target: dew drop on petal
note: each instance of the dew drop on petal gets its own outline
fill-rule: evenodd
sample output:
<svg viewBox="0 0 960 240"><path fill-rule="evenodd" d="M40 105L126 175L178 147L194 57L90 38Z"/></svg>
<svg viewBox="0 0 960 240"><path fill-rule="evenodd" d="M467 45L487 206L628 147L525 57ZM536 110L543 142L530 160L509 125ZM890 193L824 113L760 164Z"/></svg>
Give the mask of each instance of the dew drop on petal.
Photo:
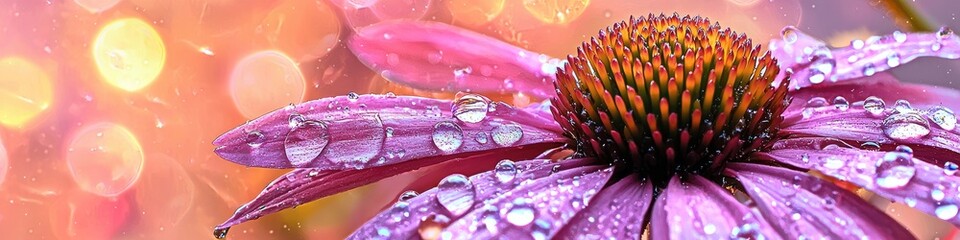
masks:
<svg viewBox="0 0 960 240"><path fill-rule="evenodd" d="M912 157L914 153L913 149L910 147L906 145L898 145L895 149L896 152L898 152L906 154L910 157Z"/></svg>
<svg viewBox="0 0 960 240"><path fill-rule="evenodd" d="M475 139L478 143L482 144L486 144L488 141L488 135L484 132L478 132L475 137Z"/></svg>
<svg viewBox="0 0 960 240"><path fill-rule="evenodd" d="M329 137L327 133L327 128L325 124L319 121L300 118L296 118L298 122L293 124L294 128L287 134L284 140L284 150L288 160L293 166L298 167L309 163L320 155L329 142Z"/></svg>
<svg viewBox="0 0 960 240"><path fill-rule="evenodd" d="M352 102L356 102L359 98L359 94L355 92L349 92L347 95L348 100Z"/></svg>
<svg viewBox="0 0 960 240"><path fill-rule="evenodd" d="M945 162L943 168L943 173L947 175L954 175L959 169L960 171L960 165L957 164L952 162Z"/></svg>
<svg viewBox="0 0 960 240"><path fill-rule="evenodd" d="M892 34L896 42L901 43L905 42L907 37L908 36L904 33L899 31L894 31L893 34Z"/></svg>
<svg viewBox="0 0 960 240"><path fill-rule="evenodd" d="M798 36L797 31L794 27L787 27L781 32L781 36L784 42L788 44L792 44L796 42L798 40Z"/></svg>
<svg viewBox="0 0 960 240"><path fill-rule="evenodd" d="M944 26L942 26L937 32L937 36L942 39L947 38L954 34L953 30L951 28Z"/></svg>
<svg viewBox="0 0 960 240"><path fill-rule="evenodd" d="M883 188L898 188L907 185L912 179L916 173L916 169L912 157L908 154L895 151L886 153L876 164L876 177L875 181L877 185Z"/></svg>
<svg viewBox="0 0 960 240"><path fill-rule="evenodd" d="M901 63L901 62L899 54L895 53L893 53L887 57L887 65L890 67L895 67L900 65Z"/></svg>
<svg viewBox="0 0 960 240"><path fill-rule="evenodd" d="M935 188L931 190L930 195L931 199L932 199L936 201L941 201L945 198L945 194L943 190Z"/></svg>
<svg viewBox="0 0 960 240"><path fill-rule="evenodd" d="M466 176L459 174L453 174L443 179L437 186L438 190L436 196L441 205L443 206L456 217L460 216L465 213L473 207L475 199L475 190L473 185Z"/></svg>
<svg viewBox="0 0 960 240"><path fill-rule="evenodd" d="M945 204L947 205L942 205L937 207L935 210L935 215L939 218L945 220L951 219L952 218L956 216L958 212L958 206L957 206L953 204Z"/></svg>
<svg viewBox="0 0 960 240"><path fill-rule="evenodd" d="M899 113L893 114L884 119L882 123L882 128L885 135L894 140L905 140L918 139L928 135L930 132L928 121L924 118L915 113L911 112L909 113Z"/></svg>
<svg viewBox="0 0 960 240"><path fill-rule="evenodd" d="M906 205L910 207L915 207L917 203L917 200L913 198L907 197L908 198L904 198L904 200L903 200Z"/></svg>
<svg viewBox="0 0 960 240"><path fill-rule="evenodd" d="M852 41L851 41L850 45L855 49L860 49L864 47L864 41L860 40L861 39L857 39Z"/></svg>
<svg viewBox="0 0 960 240"><path fill-rule="evenodd" d="M943 129L948 131L952 131L956 127L957 121L957 117L951 109L941 106L937 106L932 108L928 111L928 117L938 126Z"/></svg>
<svg viewBox="0 0 960 240"><path fill-rule="evenodd" d="M850 105L848 100L841 96L838 96L834 99L833 104L834 106L837 110L844 111L848 110Z"/></svg>
<svg viewBox="0 0 960 240"><path fill-rule="evenodd" d="M832 169L840 169L844 167L846 162L842 159L838 157L832 156L828 157L824 160L823 166Z"/></svg>
<svg viewBox="0 0 960 240"><path fill-rule="evenodd" d="M450 219L444 215L440 214L435 214L423 218L420 222L418 226L417 231L421 239L428 240L432 240L441 239L441 234L444 228L449 225Z"/></svg>
<svg viewBox="0 0 960 240"><path fill-rule="evenodd" d="M883 100L879 98L874 96L869 96L871 97L867 97L864 101L863 107L866 111L874 116L880 116L883 112L885 109L885 104Z"/></svg>
<svg viewBox="0 0 960 240"><path fill-rule="evenodd" d="M898 112L903 113L912 112L914 111L909 101L901 99L895 102L894 109Z"/></svg>
<svg viewBox="0 0 960 240"><path fill-rule="evenodd" d="M476 94L466 94L459 97L454 104L452 111L455 117L463 122L472 123L477 123L483 120L487 115L488 111L489 101L486 97Z"/></svg>
<svg viewBox="0 0 960 240"><path fill-rule="evenodd" d="M463 134L461 128L457 124L450 122L440 122L435 125L433 134L432 135L432 139L435 146L439 149L444 152L452 152L458 149L462 144Z"/></svg>
<svg viewBox="0 0 960 240"><path fill-rule="evenodd" d="M513 201L513 207L507 212L506 216L506 220L510 223L516 226L521 227L526 226L533 222L535 218L535 212L532 206L527 202L530 200L523 198L519 198Z"/></svg>
<svg viewBox="0 0 960 240"><path fill-rule="evenodd" d="M492 130L492 137L495 143L501 146L511 146L522 138L523 133L521 128L518 124L514 123L505 123L497 126Z"/></svg>
<svg viewBox="0 0 960 240"><path fill-rule="evenodd" d="M400 194L399 198L398 196L398 201L407 201L419 195L416 191L412 190L407 190Z"/></svg>
<svg viewBox="0 0 960 240"><path fill-rule="evenodd" d="M495 167L494 171L497 179L500 183L508 183L512 181L516 177L517 173L517 168L514 162L508 159L504 159L499 162Z"/></svg>

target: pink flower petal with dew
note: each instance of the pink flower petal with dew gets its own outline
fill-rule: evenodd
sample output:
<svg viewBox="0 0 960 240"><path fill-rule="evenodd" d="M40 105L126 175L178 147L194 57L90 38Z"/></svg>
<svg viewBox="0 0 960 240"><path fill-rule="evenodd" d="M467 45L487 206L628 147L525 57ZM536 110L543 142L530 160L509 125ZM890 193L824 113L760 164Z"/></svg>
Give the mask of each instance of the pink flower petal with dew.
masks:
<svg viewBox="0 0 960 240"><path fill-rule="evenodd" d="M903 107L899 110L894 107L880 108L864 107L866 103L861 100L848 106L831 104L817 104L788 110L784 115L784 127L779 130L780 134L787 135L792 138L808 136L839 139L860 146L891 150L899 145L906 145L916 148L918 157L939 165L948 162L960 163L960 128L955 128L957 118L952 111L940 106L919 108L925 104L918 104L918 107L907 109ZM907 91L899 93L907 97L916 95L920 103L926 103L937 98L927 98L933 91L923 94ZM943 99L948 101L957 97ZM953 91L943 90L948 93Z"/></svg>
<svg viewBox="0 0 960 240"><path fill-rule="evenodd" d="M540 239L550 239L562 229L576 214L590 204L594 196L602 189L609 179L612 173L612 167L607 168L595 165L571 169L558 172L538 180L521 182L519 186L509 191L502 192L493 198L484 200L480 205L475 206L471 212L454 222L444 230L443 234L452 236L452 239L523 239L527 238Z"/></svg>
<svg viewBox="0 0 960 240"><path fill-rule="evenodd" d="M683 181L677 176L673 177L666 188L655 201L650 221L650 239L658 240L667 239L718 239L735 238L758 239L762 236L767 239L780 239L765 220L738 201L726 190L715 183L697 175L692 175Z"/></svg>
<svg viewBox="0 0 960 240"><path fill-rule="evenodd" d="M804 173L780 167L743 163L729 163L727 175L734 177L742 184L748 195L750 195L765 219L784 236L804 237L814 239L914 239L911 233L886 214L854 194L833 184Z"/></svg>
<svg viewBox="0 0 960 240"><path fill-rule="evenodd" d="M397 202L391 207L370 220L354 232L348 239L375 239L379 238L402 239L408 239L422 236L417 234L436 234L443 230L446 226L461 219L462 215L453 214L456 213L473 211L486 200L495 198L518 187L524 186L531 182L537 182L546 177L554 175L559 171L571 169L580 169L587 164L593 163L593 159L572 159L558 162L547 160L535 160L505 163L501 162L500 168L472 176L468 180L472 187L456 188L434 188L424 192L411 199ZM450 197L459 197L464 200L456 202L463 204L445 205L439 201L438 194L446 199ZM512 168L504 168L503 164L511 164Z"/></svg>
<svg viewBox="0 0 960 240"><path fill-rule="evenodd" d="M795 112L800 112L810 99L820 97L825 99L830 105L838 96L844 98L852 107L863 108L862 101L872 96L883 100L885 108L892 108L898 100L906 100L913 108L922 110L934 107L941 106L960 111L960 91L951 88L928 85L905 83L900 83L891 73L881 72L873 76L822 86L801 89L790 93L793 99L788 111Z"/></svg>
<svg viewBox="0 0 960 240"><path fill-rule="evenodd" d="M576 215L555 238L560 239L598 239L602 237L612 239L639 239L643 234L647 212L652 203L653 189L652 183L647 180L641 180L637 175L631 175L620 180L616 183L602 190L587 207Z"/></svg>
<svg viewBox="0 0 960 240"><path fill-rule="evenodd" d="M783 30L781 39L773 39L769 45L772 55L779 60L779 64L783 70L779 74L778 79L785 79L789 74L790 80L789 89L794 90L819 84L828 84L872 75L910 61L918 57L936 57L952 59L960 58L960 38L947 28L943 28L937 32L931 33L907 33L895 32L891 35L871 37L865 40L853 40L850 46L831 50L821 41L803 33L794 27L788 27Z"/></svg>
<svg viewBox="0 0 960 240"><path fill-rule="evenodd" d="M394 164L429 157L454 158L499 148L532 145L549 148L558 146L568 141L562 134L562 130L552 121L546 121L537 115L500 103L494 103L475 124L464 122L453 116L450 101L413 97L398 97L390 95L352 95L321 99L283 108L269 113L225 133L213 142L217 146L216 153L223 158L246 166L276 168L315 168L322 170L360 169Z"/></svg>
<svg viewBox="0 0 960 240"><path fill-rule="evenodd" d="M446 161L460 162L464 164L476 164L494 159L527 157L542 152L542 148L518 146L498 149L456 158L436 157L427 158L390 165L365 169L333 170L325 170L321 168L305 168L295 169L273 181L254 199L241 207L226 221L216 228L223 231L234 225L276 212L361 186L402 173Z"/></svg>
<svg viewBox="0 0 960 240"><path fill-rule="evenodd" d="M902 152L871 151L853 148L840 144L832 144L838 141L819 138L799 138L780 141L770 151L753 154L751 157L758 160L771 160L805 169L813 169L835 178L855 184L893 201L904 203L909 206L949 222L956 226L960 226L960 219L958 213L960 178L953 175L953 171L948 171Z"/></svg>
<svg viewBox="0 0 960 240"><path fill-rule="evenodd" d="M552 83L555 79L555 71L562 61L542 54L531 52L487 36L457 27L435 22L403 21L388 21L360 29L348 42L348 46L363 63L382 74L387 79L419 89L452 92L503 93L522 93L545 99L555 95Z"/></svg>

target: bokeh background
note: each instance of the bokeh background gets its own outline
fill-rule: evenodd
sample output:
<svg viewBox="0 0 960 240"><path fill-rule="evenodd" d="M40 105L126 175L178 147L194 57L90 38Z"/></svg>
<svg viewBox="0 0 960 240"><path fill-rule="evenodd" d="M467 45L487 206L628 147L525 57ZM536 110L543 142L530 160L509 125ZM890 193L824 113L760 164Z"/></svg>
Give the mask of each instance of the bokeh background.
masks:
<svg viewBox="0 0 960 240"><path fill-rule="evenodd" d="M960 2L953 0L878 1L788 0L648 0L626 1L602 0L62 0L0 0L0 239L211 239L212 229L284 170L246 168L214 156L210 142L224 131L266 112L289 104L350 93L393 93L450 98L452 94L421 92L391 83L359 63L342 42L356 29L383 21L402 19L444 22L480 32L531 50L558 57L575 52L575 47L605 26L633 15L665 12L706 16L751 37L764 45L787 25L793 25L835 47L846 46L850 40L896 31L924 31L944 25L960 30ZM229 239L341 239L389 203L425 171L420 171L392 178L233 227ZM960 89L960 61L921 58L893 71L902 80ZM959 239L953 226L861 191L861 195L892 214L922 239ZM541 100L519 95L493 96L520 105Z"/></svg>

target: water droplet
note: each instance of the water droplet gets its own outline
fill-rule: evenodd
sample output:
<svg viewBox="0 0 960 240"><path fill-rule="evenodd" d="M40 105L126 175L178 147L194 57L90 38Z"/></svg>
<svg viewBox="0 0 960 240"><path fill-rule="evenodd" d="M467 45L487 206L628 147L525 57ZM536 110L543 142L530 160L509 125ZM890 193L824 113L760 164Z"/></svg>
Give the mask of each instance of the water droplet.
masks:
<svg viewBox="0 0 960 240"><path fill-rule="evenodd" d="M419 224L417 231L421 239L428 240L433 240L440 239L444 228L450 223L450 219L442 214L433 214L433 215L423 218Z"/></svg>
<svg viewBox="0 0 960 240"><path fill-rule="evenodd" d="M840 169L844 167L846 162L842 159L838 157L832 156L828 156L824 161L823 166L827 168L834 169Z"/></svg>
<svg viewBox="0 0 960 240"><path fill-rule="evenodd" d="M782 30L781 34L782 38L786 44L791 44L795 43L798 39L798 37L797 30L793 27L788 27Z"/></svg>
<svg viewBox="0 0 960 240"><path fill-rule="evenodd" d="M463 134L461 128L457 124L450 122L440 122L435 125L434 131L432 137L434 145L439 149L444 152L452 152L458 149L462 145L463 141L462 142Z"/></svg>
<svg viewBox="0 0 960 240"><path fill-rule="evenodd" d="M475 139L478 143L482 144L486 144L488 141L488 135L484 132L478 132L475 137Z"/></svg>
<svg viewBox="0 0 960 240"><path fill-rule="evenodd" d="M390 210L389 209L392 222L397 223L402 221L410 215L409 208L409 203L408 203L404 201L398 201L392 206Z"/></svg>
<svg viewBox="0 0 960 240"><path fill-rule="evenodd" d="M900 65L901 63L901 62L899 54L895 53L893 53L887 57L887 65L890 67L895 67Z"/></svg>
<svg viewBox="0 0 960 240"><path fill-rule="evenodd" d="M508 159L504 159L499 162L495 167L494 171L497 179L500 183L507 183L512 181L516 177L517 173L517 168L514 162Z"/></svg>
<svg viewBox="0 0 960 240"><path fill-rule="evenodd" d="M416 191L412 190L407 190L400 194L399 198L398 196L398 201L407 201L419 195Z"/></svg>
<svg viewBox="0 0 960 240"><path fill-rule="evenodd" d="M904 33L899 31L894 31L893 34L892 34L896 42L901 43L905 42L907 37L908 36Z"/></svg>
<svg viewBox="0 0 960 240"><path fill-rule="evenodd" d="M934 51L939 51L941 49L942 45L939 43L935 43L931 44L931 50Z"/></svg>
<svg viewBox="0 0 960 240"><path fill-rule="evenodd" d="M862 49L864 46L864 41L860 40L861 39L857 39L852 41L851 41L850 45L855 49Z"/></svg>
<svg viewBox="0 0 960 240"><path fill-rule="evenodd" d="M863 74L866 76L871 76L875 74L876 72L876 68L871 64L867 64L869 65L864 66L863 70Z"/></svg>
<svg viewBox="0 0 960 240"><path fill-rule="evenodd" d="M815 97L810 99L809 99L805 105L805 107L809 108L813 108L827 106L828 104L827 100L825 98L821 97Z"/></svg>
<svg viewBox="0 0 960 240"><path fill-rule="evenodd" d="M910 102L906 100L900 99L895 102L894 108L897 112L902 113L914 112L913 108L911 106Z"/></svg>
<svg viewBox="0 0 960 240"><path fill-rule="evenodd" d="M942 39L947 38L952 35L954 34L953 30L948 27L944 26L942 26L937 32L937 36Z"/></svg>
<svg viewBox="0 0 960 240"><path fill-rule="evenodd" d="M550 234L551 224L547 221L543 219L538 219L534 221L534 224L530 232L530 234L533 240L544 240L548 239L548 235Z"/></svg>
<svg viewBox="0 0 960 240"><path fill-rule="evenodd" d="M535 218L535 211L525 198L517 198L513 203L513 207L507 212L506 217L507 221L512 224L516 226L521 227L529 225Z"/></svg>
<svg viewBox="0 0 960 240"><path fill-rule="evenodd" d="M930 133L929 124L926 119L915 113L901 113L893 114L884 119L882 123L882 128L885 135L894 140L908 140L921 138L928 135Z"/></svg>
<svg viewBox="0 0 960 240"><path fill-rule="evenodd" d="M874 96L869 96L871 97L867 97L864 101L863 108L869 113L874 116L881 116L881 115L885 109L885 104L883 100L879 98Z"/></svg>
<svg viewBox="0 0 960 240"><path fill-rule="evenodd" d="M909 154L894 151L886 153L876 164L876 177L875 181L877 185L883 188L897 188L905 186L914 176L916 172L912 158Z"/></svg>
<svg viewBox="0 0 960 240"><path fill-rule="evenodd" d="M954 175L959 169L960 171L960 165L957 164L952 162L945 162L943 168L943 173L947 175Z"/></svg>
<svg viewBox="0 0 960 240"><path fill-rule="evenodd" d="M805 153L801 155L801 161L804 163L808 163L810 162L809 157L809 155Z"/></svg>
<svg viewBox="0 0 960 240"><path fill-rule="evenodd" d="M911 207L915 207L917 203L917 200L913 198L907 197L908 198L904 198L904 202L907 206Z"/></svg>
<svg viewBox="0 0 960 240"><path fill-rule="evenodd" d="M454 104L452 111L455 117L463 122L472 123L477 123L483 120L487 116L489 103L489 99L481 95L475 94L466 94L459 97Z"/></svg>
<svg viewBox="0 0 960 240"><path fill-rule="evenodd" d="M810 83L814 84L818 84L823 82L825 79L826 78L824 73L817 70L811 69L811 73L809 78Z"/></svg>
<svg viewBox="0 0 960 240"><path fill-rule="evenodd" d="M928 117L938 126L943 129L948 131L952 131L956 127L957 121L957 117L951 109L941 106L935 106L928 111Z"/></svg>
<svg viewBox="0 0 960 240"><path fill-rule="evenodd" d="M327 145L329 141L326 125L321 122L300 117L291 119L298 122L290 124L295 127L286 135L284 142L284 151L289 162L295 167L300 167L308 164L318 157Z"/></svg>
<svg viewBox="0 0 960 240"><path fill-rule="evenodd" d="M844 111L848 110L850 105L848 100L841 96L837 96L833 101L834 106L837 110Z"/></svg>
<svg viewBox="0 0 960 240"><path fill-rule="evenodd" d="M950 204L945 204L947 205L938 206L935 210L935 215L939 218L945 220L947 220L952 218L956 216L958 212L958 208L956 205Z"/></svg>
<svg viewBox="0 0 960 240"><path fill-rule="evenodd" d="M523 133L521 128L518 124L514 123L504 123L499 125L494 128L491 134L494 142L501 146L511 146L522 138Z"/></svg>
<svg viewBox="0 0 960 240"><path fill-rule="evenodd" d="M355 92L349 92L347 95L349 101L354 102L358 100L360 95Z"/></svg>
<svg viewBox="0 0 960 240"><path fill-rule="evenodd" d="M715 234L717 229L716 226L713 224L709 224L704 225L703 230L704 234L709 235Z"/></svg>
<svg viewBox="0 0 960 240"><path fill-rule="evenodd" d="M461 216L473 207L475 199L475 193L474 186L467 177L461 174L453 174L443 179L438 185L438 191L436 195L437 199L440 203L443 206L456 217Z"/></svg>
<svg viewBox="0 0 960 240"><path fill-rule="evenodd" d="M263 144L264 136L260 131L256 130L247 133L246 142L249 147L253 148L257 148Z"/></svg>
<svg viewBox="0 0 960 240"><path fill-rule="evenodd" d="M223 228L221 229L216 229L213 231L213 235L218 239L222 239L226 238L226 236L230 228Z"/></svg>
<svg viewBox="0 0 960 240"><path fill-rule="evenodd" d="M319 175L319 170L312 170L308 172L307 176L310 177L315 177Z"/></svg>
<svg viewBox="0 0 960 240"><path fill-rule="evenodd" d="M940 189L935 188L931 190L930 195L931 199L935 200L936 201L942 201L945 197L945 193Z"/></svg>
<svg viewBox="0 0 960 240"><path fill-rule="evenodd" d="M397 97L395 93L391 92L388 92L383 95L387 97L385 98L395 98Z"/></svg>
<svg viewBox="0 0 960 240"><path fill-rule="evenodd" d="M867 141L868 142L863 142L861 145L861 149L870 150L875 151L880 149L881 147L877 142Z"/></svg>
<svg viewBox="0 0 960 240"><path fill-rule="evenodd" d="M386 137L389 138L393 137L394 133L394 129L391 127L386 127L385 130Z"/></svg>

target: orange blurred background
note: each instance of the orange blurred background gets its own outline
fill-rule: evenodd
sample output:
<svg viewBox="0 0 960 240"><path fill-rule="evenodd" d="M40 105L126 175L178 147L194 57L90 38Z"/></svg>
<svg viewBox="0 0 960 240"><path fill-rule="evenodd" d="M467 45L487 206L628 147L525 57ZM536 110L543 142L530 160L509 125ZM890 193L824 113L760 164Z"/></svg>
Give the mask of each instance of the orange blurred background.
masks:
<svg viewBox="0 0 960 240"><path fill-rule="evenodd" d="M0 233L2 239L209 239L213 228L285 170L247 168L217 158L210 142L223 132L271 110L290 104L352 92L409 94L449 98L453 95L423 92L392 84L360 64L341 43L356 29L383 21L405 19L443 22L474 30L531 50L562 58L603 27L635 15L665 12L706 16L751 37L762 45L777 37L782 26L793 25L838 47L856 38L889 33L906 25L875 1L728 0L724 1L698 1L530 0L518 1L496 0L91 0L0 0ZM397 196L418 174L406 174L233 227L230 239L342 239ZM902 80L960 88L955 71L960 65L955 61L921 59L894 71ZM922 239L957 238L952 226L897 204L871 198L878 207L884 208ZM960 29L960 5L953 0L914 1L914 5L934 23ZM508 95L495 97L521 105L540 100Z"/></svg>

